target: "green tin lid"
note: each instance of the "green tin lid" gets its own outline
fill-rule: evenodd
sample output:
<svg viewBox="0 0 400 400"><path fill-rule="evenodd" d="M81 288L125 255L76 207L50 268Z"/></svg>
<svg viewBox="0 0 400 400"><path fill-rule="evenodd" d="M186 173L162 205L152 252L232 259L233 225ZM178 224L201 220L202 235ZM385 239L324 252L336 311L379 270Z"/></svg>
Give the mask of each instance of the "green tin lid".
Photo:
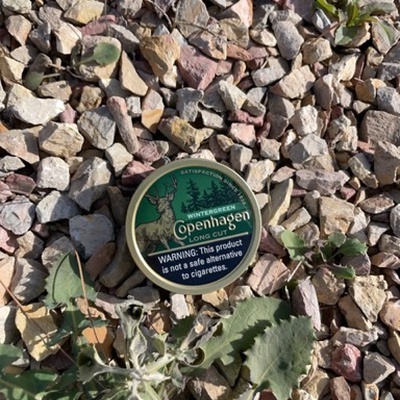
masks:
<svg viewBox="0 0 400 400"><path fill-rule="evenodd" d="M253 261L259 245L261 233L261 218L259 208L253 193L242 178L230 168L216 162L202 159L183 159L166 165L156 170L140 184L132 198L128 210L126 224L126 233L128 245L134 261L147 277L161 287L177 293L194 294L208 293L226 286L239 277Z"/></svg>

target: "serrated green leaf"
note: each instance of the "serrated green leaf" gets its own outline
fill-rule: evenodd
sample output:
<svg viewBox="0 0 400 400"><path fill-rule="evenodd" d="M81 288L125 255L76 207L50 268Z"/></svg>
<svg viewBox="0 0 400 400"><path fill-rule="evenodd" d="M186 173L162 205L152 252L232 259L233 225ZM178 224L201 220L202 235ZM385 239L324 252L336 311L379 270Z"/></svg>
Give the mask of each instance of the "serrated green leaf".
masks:
<svg viewBox="0 0 400 400"><path fill-rule="evenodd" d="M94 49L93 54L93 58L99 65L104 66L115 62L119 60L120 54L120 50L114 45L110 43L106 43L102 42L97 45Z"/></svg>
<svg viewBox="0 0 400 400"><path fill-rule="evenodd" d="M50 273L46 280L46 287L47 293L44 302L49 309L53 309L61 305L65 305L69 307L73 306L72 300L78 297L82 297L83 293L77 260L72 254L64 254L55 265L50 268ZM96 296L96 292L93 287L88 276L84 273L85 286L88 299L94 301Z"/></svg>
<svg viewBox="0 0 400 400"><path fill-rule="evenodd" d="M365 254L368 248L367 245L361 242L357 239L347 239L345 243L338 249L338 252L344 255L349 256L355 256L363 254Z"/></svg>
<svg viewBox="0 0 400 400"><path fill-rule="evenodd" d="M307 250L304 240L300 236L295 233L288 230L286 230L280 234L280 239L284 246L288 251L289 255L292 260L301 260L305 254Z"/></svg>
<svg viewBox="0 0 400 400"><path fill-rule="evenodd" d="M34 400L43 399L46 390L53 381L57 378L58 374L46 371L36 370L30 370L18 375L4 374L0 376L0 393L4 394L7 399L30 400Z"/></svg>
<svg viewBox="0 0 400 400"><path fill-rule="evenodd" d="M354 267L350 266L335 266L330 268L333 273L337 278L346 279L355 279L353 278L357 275L356 274Z"/></svg>
<svg viewBox="0 0 400 400"><path fill-rule="evenodd" d="M22 350L19 348L11 344L0 344L0 374L3 369L11 364L15 361L22 357Z"/></svg>
<svg viewBox="0 0 400 400"><path fill-rule="evenodd" d="M314 336L311 322L308 317L293 317L289 320L283 320L279 324L266 328L264 333L256 337L255 342L251 349L245 352L247 358L244 365L248 370L251 382L257 386L257 391L261 391L265 388L270 388L278 400L286 400L290 397L292 388L297 387L301 375L306 373L306 368L311 362L311 356L313 349Z"/></svg>
<svg viewBox="0 0 400 400"><path fill-rule="evenodd" d="M199 346L203 354L203 358L200 365L201 368L207 368L219 357L225 366L234 360L234 354L242 351L250 347L253 343L255 336L261 333L266 327L275 323L280 320L289 318L290 314L290 307L288 303L274 298L263 297L259 298L252 298L238 303L232 314L228 317L222 319L220 329L217 330L219 336L214 336Z"/></svg>

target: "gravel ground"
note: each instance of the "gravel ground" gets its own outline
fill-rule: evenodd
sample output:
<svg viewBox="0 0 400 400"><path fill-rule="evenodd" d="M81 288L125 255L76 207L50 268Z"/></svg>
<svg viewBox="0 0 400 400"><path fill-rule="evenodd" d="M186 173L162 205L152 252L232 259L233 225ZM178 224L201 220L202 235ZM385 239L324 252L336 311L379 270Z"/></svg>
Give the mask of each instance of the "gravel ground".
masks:
<svg viewBox="0 0 400 400"><path fill-rule="evenodd" d="M112 305L130 296L157 307L150 318L156 332L168 332L176 321L208 309L225 310L238 300L254 296L284 296L283 288L295 267L278 239L284 228L298 233L310 247L334 231L368 244L368 254L341 259L341 263L354 266L357 276L351 280L338 279L327 267L310 272L300 267L295 276L300 283L292 304L297 313L311 316L317 339L312 368L292 399L400 399L400 275L400 191L398 187L400 162L400 48L397 10L380 17L385 29L376 22L361 23L351 40L338 46L333 38L337 24L313 8L314 1L153 0L88 1L1 0L0 23L0 278L21 304L40 307L49 270L61 254L76 249L100 293L96 305L109 318L115 318ZM264 222L258 260L240 279L228 287L204 296L186 296L167 292L156 287L136 268L127 249L124 228L127 205L138 184L156 168L181 158L202 158L221 162L241 174L257 197ZM0 285L0 343L26 345L27 338L16 328L16 303ZM219 382L215 392L205 384L209 376L201 378L191 395L197 399L230 399L231 388L221 372L214 368L208 373ZM117 60L103 65L87 59L99 43L109 43L121 53ZM32 353L22 361L24 369L36 362ZM57 354L38 361L49 365L57 359Z"/></svg>

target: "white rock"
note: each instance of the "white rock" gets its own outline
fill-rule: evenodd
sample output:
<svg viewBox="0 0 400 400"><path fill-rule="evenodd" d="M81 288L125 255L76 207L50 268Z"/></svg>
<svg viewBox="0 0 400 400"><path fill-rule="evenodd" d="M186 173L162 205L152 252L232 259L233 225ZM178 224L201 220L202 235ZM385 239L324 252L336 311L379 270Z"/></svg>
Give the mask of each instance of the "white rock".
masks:
<svg viewBox="0 0 400 400"><path fill-rule="evenodd" d="M56 157L48 157L41 160L38 167L37 176L37 186L40 188L49 188L56 189L62 191L67 190L69 186L70 181L69 166L65 161L60 158Z"/></svg>

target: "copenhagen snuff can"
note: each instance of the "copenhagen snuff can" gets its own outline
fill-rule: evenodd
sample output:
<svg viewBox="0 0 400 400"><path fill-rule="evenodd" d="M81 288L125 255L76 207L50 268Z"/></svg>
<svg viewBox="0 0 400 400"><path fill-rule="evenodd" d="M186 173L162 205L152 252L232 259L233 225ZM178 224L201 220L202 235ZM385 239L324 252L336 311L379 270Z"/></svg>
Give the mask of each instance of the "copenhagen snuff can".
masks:
<svg viewBox="0 0 400 400"><path fill-rule="evenodd" d="M126 234L129 249L136 264L150 280L159 286L176 293L193 294L207 293L225 287L239 277L253 261L259 245L261 233L261 218L259 208L252 191L238 174L229 168L216 162L200 159L185 159L172 162L154 171L139 186L132 197L128 210L126 224Z"/></svg>

